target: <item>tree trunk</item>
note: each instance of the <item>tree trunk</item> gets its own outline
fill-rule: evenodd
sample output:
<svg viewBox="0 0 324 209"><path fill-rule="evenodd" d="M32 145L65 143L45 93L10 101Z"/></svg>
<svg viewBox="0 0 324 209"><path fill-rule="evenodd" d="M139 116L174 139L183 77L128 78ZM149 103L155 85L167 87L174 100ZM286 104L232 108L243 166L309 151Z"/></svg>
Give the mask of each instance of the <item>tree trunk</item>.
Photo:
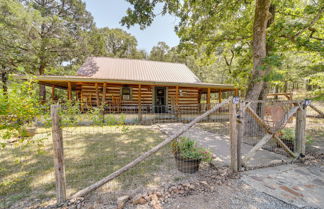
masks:
<svg viewBox="0 0 324 209"><path fill-rule="evenodd" d="M259 98L264 87L264 77L269 70L264 64L263 59L267 56L266 43L266 30L268 23L268 21L271 16L269 11L270 5L270 0L257 0L256 3L254 22L253 29L253 66L252 77L250 81L246 96L246 99L255 100Z"/></svg>
<svg viewBox="0 0 324 209"><path fill-rule="evenodd" d="M39 84L39 98L41 102L45 102L46 100L46 89L45 85L43 85ZM45 71L45 67L42 63L39 68L39 74L42 75L43 75Z"/></svg>
<svg viewBox="0 0 324 209"><path fill-rule="evenodd" d="M267 95L268 89L268 85L264 78L270 70L270 68L264 65L264 59L268 55L268 51L271 51L273 45L267 44L266 33L266 29L274 20L274 15L271 15L269 11L270 7L270 0L257 0L256 3L254 22L253 29L253 64L252 77L249 84L246 95L246 99L251 100L265 100ZM260 136L264 134L262 129L250 115L246 115L246 124L248 128L244 134L244 135L253 137L254 136ZM255 103L250 106L261 118L263 118L264 112L264 103ZM273 14L275 9L273 5Z"/></svg>
<svg viewBox="0 0 324 209"><path fill-rule="evenodd" d="M2 72L1 74L2 86L3 90L3 94L5 97L6 99L8 96L8 88L7 84L8 78L8 73L6 72Z"/></svg>
<svg viewBox="0 0 324 209"><path fill-rule="evenodd" d="M284 88L283 90L286 94L288 90L288 81L285 81L284 84Z"/></svg>

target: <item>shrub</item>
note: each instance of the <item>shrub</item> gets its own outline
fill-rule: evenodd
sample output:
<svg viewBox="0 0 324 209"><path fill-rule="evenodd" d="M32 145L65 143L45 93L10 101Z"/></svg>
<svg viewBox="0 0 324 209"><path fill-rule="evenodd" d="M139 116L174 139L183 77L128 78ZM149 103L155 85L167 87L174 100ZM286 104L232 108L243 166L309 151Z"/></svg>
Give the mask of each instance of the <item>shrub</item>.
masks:
<svg viewBox="0 0 324 209"><path fill-rule="evenodd" d="M183 158L188 159L194 159L201 160L206 162L210 162L212 159L212 153L206 149L204 148L198 147L196 141L193 140L187 137L181 137L177 140L172 142L171 147L172 145L172 152L176 155L178 155Z"/></svg>

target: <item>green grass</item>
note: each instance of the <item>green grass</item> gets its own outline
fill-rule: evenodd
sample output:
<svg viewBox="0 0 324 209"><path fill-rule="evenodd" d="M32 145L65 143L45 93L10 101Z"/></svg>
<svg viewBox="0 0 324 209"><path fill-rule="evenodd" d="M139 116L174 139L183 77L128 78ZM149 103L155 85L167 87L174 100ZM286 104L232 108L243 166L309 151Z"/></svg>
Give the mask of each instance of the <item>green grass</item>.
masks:
<svg viewBox="0 0 324 209"><path fill-rule="evenodd" d="M142 153L148 150L163 140L163 135L158 131L153 129L149 126L127 126L127 132L115 127L88 127L64 128L64 147L67 188L68 196L79 190L97 181L130 162ZM17 201L21 201L25 198L49 199L55 197L55 182L53 170L52 145L50 137L43 142L45 146L42 153L32 144L16 147L7 147L1 150L0 157L0 193L2 205L9 205ZM114 180L110 185L110 189L124 189L137 184L145 185L150 183L152 177L151 173L160 167L165 158L165 149L151 157L140 165Z"/></svg>

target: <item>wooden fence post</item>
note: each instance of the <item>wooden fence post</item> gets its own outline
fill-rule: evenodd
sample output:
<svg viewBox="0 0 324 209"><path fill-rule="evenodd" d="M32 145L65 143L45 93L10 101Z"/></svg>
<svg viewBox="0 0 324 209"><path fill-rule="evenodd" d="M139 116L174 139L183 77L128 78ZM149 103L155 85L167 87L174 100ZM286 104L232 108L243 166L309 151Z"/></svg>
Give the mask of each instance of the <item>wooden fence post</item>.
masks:
<svg viewBox="0 0 324 209"><path fill-rule="evenodd" d="M242 155L241 150L244 134L244 123L245 117L244 119L245 111L245 103L243 100L241 103L240 101L239 114L239 120L237 124L237 132L238 130L237 139L237 152L238 170L240 170L242 166Z"/></svg>
<svg viewBox="0 0 324 209"><path fill-rule="evenodd" d="M305 154L305 145L306 141L305 137L306 119L306 108L304 105L298 109L296 115L295 139L294 148L295 153L300 154Z"/></svg>
<svg viewBox="0 0 324 209"><path fill-rule="evenodd" d="M233 172L237 172L238 170L238 146L237 148L238 143L237 138L238 140L237 124L236 105L233 101L235 100L232 100L229 104L229 108L230 132L230 145L231 161L231 165L230 165Z"/></svg>
<svg viewBox="0 0 324 209"><path fill-rule="evenodd" d="M66 185L65 174L64 157L63 142L62 131L60 121L59 111L60 109L60 105L51 105L52 130L53 149L54 153L54 167L55 171L56 187L56 191L57 203L61 203L65 201L66 199Z"/></svg>

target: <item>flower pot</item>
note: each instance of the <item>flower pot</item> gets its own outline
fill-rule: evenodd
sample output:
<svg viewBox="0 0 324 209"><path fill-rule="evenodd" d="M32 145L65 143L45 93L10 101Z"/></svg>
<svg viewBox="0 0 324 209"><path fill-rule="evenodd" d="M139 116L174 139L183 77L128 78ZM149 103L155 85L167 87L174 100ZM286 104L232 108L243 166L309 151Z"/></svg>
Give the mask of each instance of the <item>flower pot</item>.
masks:
<svg viewBox="0 0 324 209"><path fill-rule="evenodd" d="M201 161L201 159L193 159L183 158L176 154L175 157L176 164L177 168L180 172L187 173L194 173L198 171L199 170L199 166Z"/></svg>

